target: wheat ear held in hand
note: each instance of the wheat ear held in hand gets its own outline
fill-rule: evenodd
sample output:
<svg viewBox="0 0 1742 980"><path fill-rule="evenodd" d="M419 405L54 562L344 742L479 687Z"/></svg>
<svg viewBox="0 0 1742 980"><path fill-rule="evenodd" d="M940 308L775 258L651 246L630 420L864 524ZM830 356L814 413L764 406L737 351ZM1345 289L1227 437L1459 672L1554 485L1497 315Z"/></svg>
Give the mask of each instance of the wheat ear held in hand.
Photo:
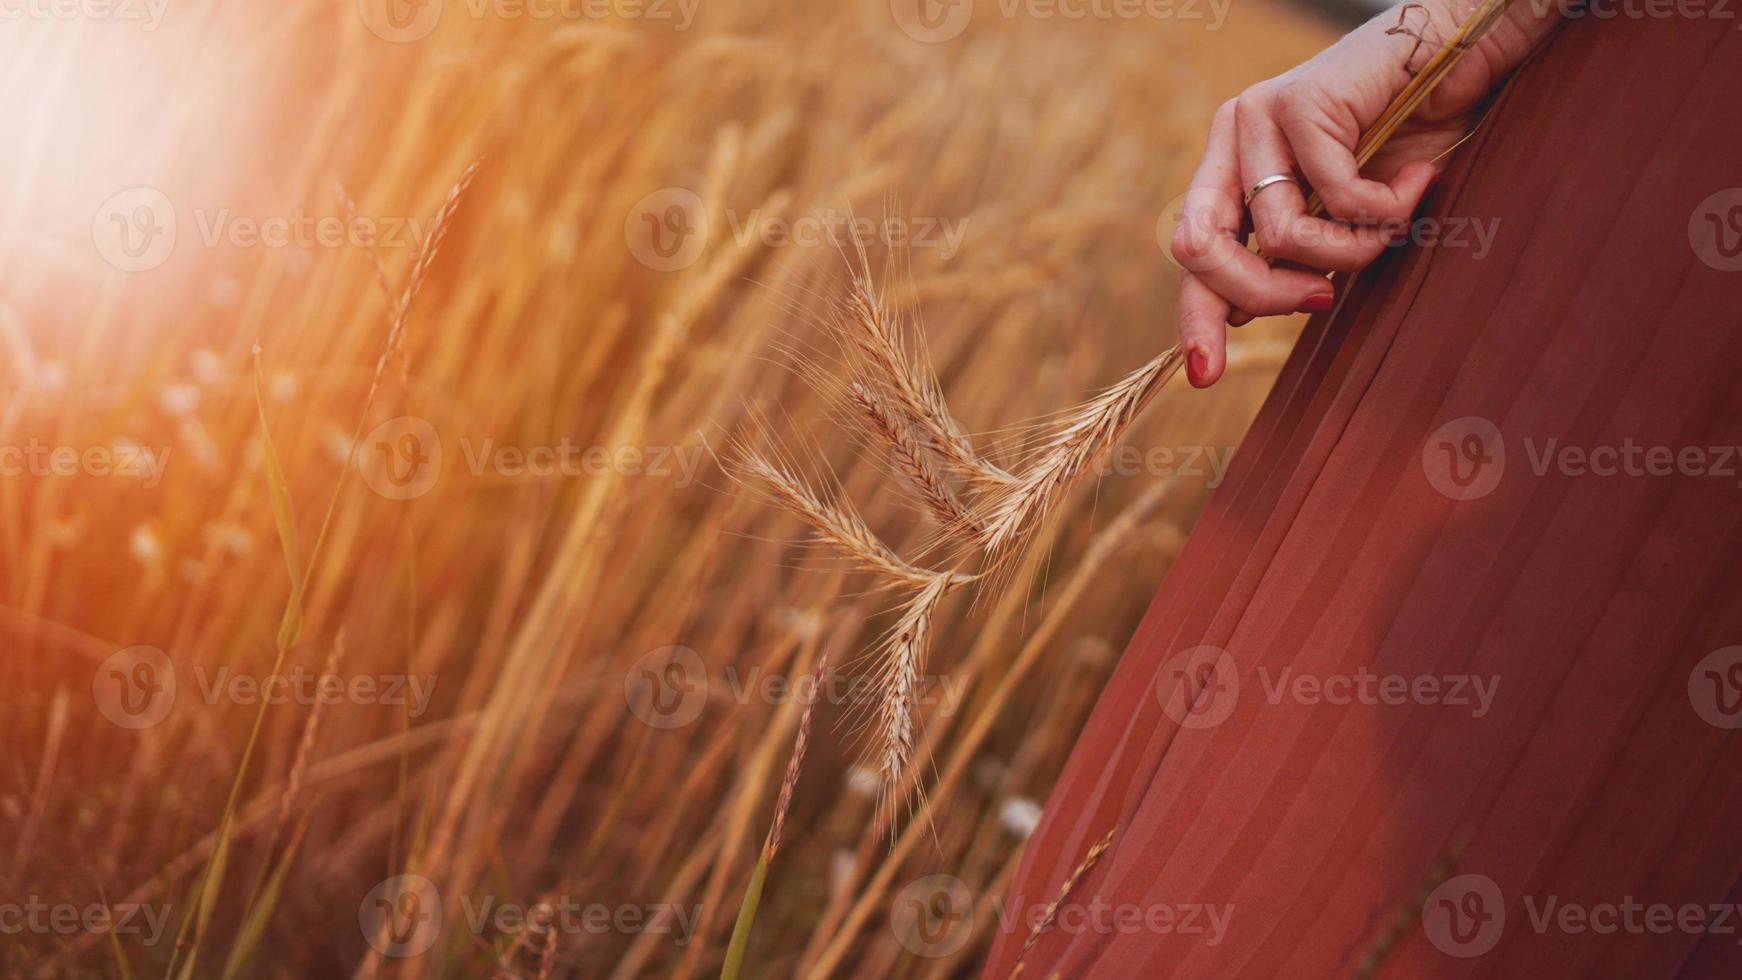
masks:
<svg viewBox="0 0 1742 980"><path fill-rule="evenodd" d="M903 595L894 624L868 656L876 695L865 720L872 760L883 781L883 798L891 818L916 740L913 714L935 613L945 596L963 587L1003 583L995 573L1013 563L1082 477L1125 433L1181 365L1179 347L1170 348L1086 402L1039 426L1028 441L1034 448L1014 460L994 460L981 453L950 410L926 358L917 323L896 316L875 283L861 249L847 295L828 311L827 326L849 375L838 393L872 447L887 455L902 487L937 526L937 536L925 552L950 556L949 567L935 567L902 557L873 532L836 484L818 490L779 449L760 449L755 438L737 438L726 470L739 482L762 489L776 504L800 517L824 546ZM1364 165L1405 120L1409 118L1481 35L1499 20L1514 0L1484 0L1396 97L1355 147L1356 160ZM1323 210L1316 193L1307 202L1313 214Z"/></svg>

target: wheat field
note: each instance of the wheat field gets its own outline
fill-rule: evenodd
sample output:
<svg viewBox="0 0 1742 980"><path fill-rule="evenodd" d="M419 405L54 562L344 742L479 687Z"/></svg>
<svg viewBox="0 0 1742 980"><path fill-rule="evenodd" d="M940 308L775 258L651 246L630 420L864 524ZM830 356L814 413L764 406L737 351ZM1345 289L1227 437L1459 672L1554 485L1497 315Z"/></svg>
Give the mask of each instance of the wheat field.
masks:
<svg viewBox="0 0 1742 980"><path fill-rule="evenodd" d="M996 898L1096 695L1286 354L1298 322L1262 321L1235 334L1230 379L1207 393L1171 383L993 591L938 603L913 707L912 759L891 786L864 727L872 650L899 614L872 577L816 548L805 525L734 478L727 449L754 436L854 504L869 530L906 555L936 532L875 443L849 435L826 312L851 291L859 247L971 438L995 456L1020 442L1023 425L1077 403L1169 347L1177 277L1157 239L1167 202L1183 190L1215 105L1320 48L1331 32L1286 7L1241 0L1217 18L1056 19L984 2L959 37L922 38L882 0L825 4L754 0L593 4L151 3L32 5L0 34L0 107L12 144L0 158L0 608L7 773L0 789L0 967L13 976L717 976L778 803L778 844L742 945L744 976L971 976L995 929ZM975 899L957 942L918 944L899 924L913 885L940 874ZM785 779L802 718L804 765Z"/></svg>

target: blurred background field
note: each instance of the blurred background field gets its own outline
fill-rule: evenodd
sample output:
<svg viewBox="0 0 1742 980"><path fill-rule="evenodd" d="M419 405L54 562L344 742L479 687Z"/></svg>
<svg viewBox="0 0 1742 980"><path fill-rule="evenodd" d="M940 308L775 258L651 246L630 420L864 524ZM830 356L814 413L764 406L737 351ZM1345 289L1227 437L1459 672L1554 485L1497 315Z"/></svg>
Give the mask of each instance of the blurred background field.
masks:
<svg viewBox="0 0 1742 980"><path fill-rule="evenodd" d="M853 658L889 625L883 598L803 545L802 527L734 486L707 452L763 410L790 446L810 446L887 541L912 544L929 529L787 362L792 350L826 349L814 314L844 287L848 261L817 220L902 218L909 240L869 250L899 306L923 314L930 355L956 413L982 436L1074 403L1170 345L1177 278L1156 234L1164 206L1184 188L1215 105L1319 49L1334 32L1291 8L1250 0L1189 16L1061 20L982 3L956 35L927 38L884 0L819 3L740 0L645 6L186 2L17 18L0 25L0 111L10 142L0 162L0 442L0 608L6 773L0 788L0 906L139 904L164 910L161 935L23 927L0 946L6 974L242 976L703 976L717 974L804 706L789 690L825 651L842 680L823 703L748 949L746 976L971 976L996 926L995 901L1084 717L1285 354L1297 323L1265 320L1236 333L1233 376L1209 393L1166 388L1107 477L1078 493L1037 562L999 601L946 604L936 626L915 793L892 829L874 821L875 785L851 736ZM365 693L260 706L228 681L271 674L287 602L303 612L280 672L424 681L427 701ZM910 882L952 874L973 894L975 918L953 949L916 945L891 922ZM455 181L477 160L366 419L359 466L345 470L393 320L390 304ZM470 911L545 902L675 912L684 936L615 913L607 928L475 927ZM419 955L369 932L381 884L404 874L429 884L423 907L406 906ZM273 510L262 418L281 462L307 590L297 602Z"/></svg>

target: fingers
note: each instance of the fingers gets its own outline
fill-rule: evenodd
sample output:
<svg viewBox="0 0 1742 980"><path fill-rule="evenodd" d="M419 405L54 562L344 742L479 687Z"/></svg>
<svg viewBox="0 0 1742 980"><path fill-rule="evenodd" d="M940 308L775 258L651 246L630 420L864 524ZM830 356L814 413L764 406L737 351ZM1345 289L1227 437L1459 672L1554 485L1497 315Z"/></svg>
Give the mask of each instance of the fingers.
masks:
<svg viewBox="0 0 1742 980"><path fill-rule="evenodd" d="M1185 354L1188 381L1195 387L1206 388L1219 379L1225 369L1226 347L1224 324L1231 309L1227 301L1207 286L1194 274L1187 272L1182 277L1180 293L1178 325L1181 347Z"/></svg>
<svg viewBox="0 0 1742 980"><path fill-rule="evenodd" d="M1320 312L1332 306L1333 286L1321 273L1271 265L1254 253L1241 248L1241 254L1216 267L1197 274L1202 282L1244 313L1254 316L1267 316L1301 312Z"/></svg>
<svg viewBox="0 0 1742 980"><path fill-rule="evenodd" d="M1373 261L1388 244L1384 230L1368 227L1356 227L1307 215L1305 195L1295 182L1274 182L1257 193L1247 205L1260 251L1266 256L1330 271L1354 271ZM1237 103L1237 135L1242 187L1251 188L1269 176L1295 173L1296 161L1285 136L1273 115L1274 100L1261 91L1241 97Z"/></svg>
<svg viewBox="0 0 1742 980"><path fill-rule="evenodd" d="M1238 162L1235 156L1235 104L1230 101L1222 106L1212 118L1204 154L1182 201L1180 219L1172 237L1171 252L1176 262L1189 272L1202 274L1235 260L1237 252L1248 252L1239 237L1243 214L1236 197L1239 178Z"/></svg>
<svg viewBox="0 0 1742 980"><path fill-rule="evenodd" d="M1372 262L1390 242L1398 224L1409 222L1436 170L1426 159L1403 166L1388 183L1362 177L1352 149L1353 139L1310 101L1290 99L1291 86L1267 83L1222 106L1213 117L1204 155L1183 202L1171 245L1172 256L1187 271L1182 280L1179 329L1191 383L1202 388L1214 383L1225 370L1225 324L1239 326L1260 315L1328 311L1335 303L1334 290L1321 271L1354 271ZM1246 202L1243 191L1276 174L1295 174L1298 170L1317 192L1335 221L1309 215L1303 187L1291 181L1272 182ZM1250 227L1263 254L1255 254L1245 243L1245 228Z"/></svg>
<svg viewBox="0 0 1742 980"><path fill-rule="evenodd" d="M1435 173L1432 164L1422 160L1402 167L1389 183L1363 178L1353 154L1353 138L1346 139L1318 107L1291 102L1285 90L1277 96L1276 119L1305 176L1333 217L1364 224L1401 221L1410 218Z"/></svg>
<svg viewBox="0 0 1742 980"><path fill-rule="evenodd" d="M1244 246L1240 236L1243 211L1240 201L1240 167L1236 152L1236 111L1232 102L1223 106L1214 116L1203 159L1184 199L1180 222L1173 236L1172 253L1181 266L1230 305L1251 315L1270 315L1300 311L1316 312L1331 305L1332 286L1320 275L1296 269L1274 267Z"/></svg>

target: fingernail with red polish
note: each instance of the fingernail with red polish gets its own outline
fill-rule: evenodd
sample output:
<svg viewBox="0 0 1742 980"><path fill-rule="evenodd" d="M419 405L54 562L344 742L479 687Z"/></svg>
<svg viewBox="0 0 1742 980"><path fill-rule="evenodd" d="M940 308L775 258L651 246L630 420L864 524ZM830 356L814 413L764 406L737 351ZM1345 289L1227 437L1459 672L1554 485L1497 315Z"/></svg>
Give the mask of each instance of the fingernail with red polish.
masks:
<svg viewBox="0 0 1742 980"><path fill-rule="evenodd" d="M1204 387L1207 383L1207 378L1209 366L1207 356L1198 349L1194 348L1188 351L1186 367L1189 382L1195 387Z"/></svg>
<svg viewBox="0 0 1742 980"><path fill-rule="evenodd" d="M1334 293L1324 293L1307 297L1299 305L1298 312L1302 312L1314 314L1329 312L1334 304Z"/></svg>

